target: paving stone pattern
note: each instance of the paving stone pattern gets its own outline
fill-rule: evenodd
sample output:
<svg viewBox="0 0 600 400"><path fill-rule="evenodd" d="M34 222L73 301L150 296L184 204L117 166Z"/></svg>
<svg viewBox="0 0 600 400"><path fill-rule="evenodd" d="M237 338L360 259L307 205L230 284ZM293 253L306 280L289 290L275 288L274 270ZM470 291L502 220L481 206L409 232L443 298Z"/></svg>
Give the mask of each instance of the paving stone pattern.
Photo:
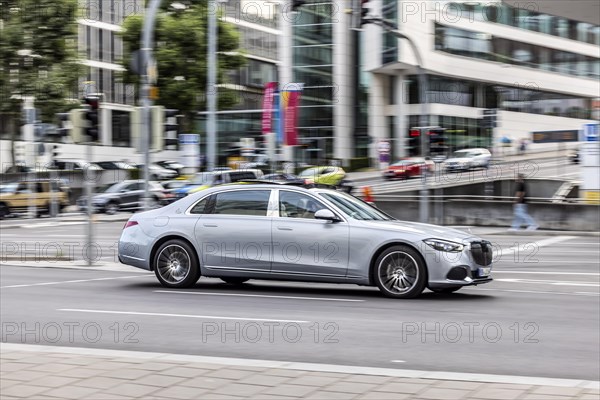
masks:
<svg viewBox="0 0 600 400"><path fill-rule="evenodd" d="M221 365L198 362L169 360L165 361L119 357L112 355L102 356L64 353L57 347L55 352L7 351L0 352L0 400L23 399L84 399L88 400L135 399L201 399L205 400L230 399L394 399L461 400L465 399L490 400L516 399L523 400L600 400L600 391L596 389L516 384L509 384L406 378L387 376L324 372L304 370L236 365Z"/></svg>

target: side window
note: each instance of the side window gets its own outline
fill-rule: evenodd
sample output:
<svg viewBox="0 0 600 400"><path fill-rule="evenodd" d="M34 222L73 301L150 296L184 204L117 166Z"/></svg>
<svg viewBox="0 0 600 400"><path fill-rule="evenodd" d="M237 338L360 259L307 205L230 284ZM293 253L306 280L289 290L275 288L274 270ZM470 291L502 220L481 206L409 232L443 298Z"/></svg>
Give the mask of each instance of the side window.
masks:
<svg viewBox="0 0 600 400"><path fill-rule="evenodd" d="M213 214L243 215L266 216L270 194L270 190L239 190L220 193L216 195L216 200Z"/></svg>
<svg viewBox="0 0 600 400"><path fill-rule="evenodd" d="M301 193L286 191L279 191L279 213L280 217L297 218L314 219L314 215L316 211L327 208L324 205L311 197Z"/></svg>
<svg viewBox="0 0 600 400"><path fill-rule="evenodd" d="M210 196L207 196L195 204L190 211L190 214L204 214L208 203L208 198L209 200Z"/></svg>

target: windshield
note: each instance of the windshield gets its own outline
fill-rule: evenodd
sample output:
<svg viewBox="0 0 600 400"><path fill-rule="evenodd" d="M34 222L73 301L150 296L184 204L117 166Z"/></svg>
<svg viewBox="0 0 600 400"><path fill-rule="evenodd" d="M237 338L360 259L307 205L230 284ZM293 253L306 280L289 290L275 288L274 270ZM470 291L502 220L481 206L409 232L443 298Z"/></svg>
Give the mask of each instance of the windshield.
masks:
<svg viewBox="0 0 600 400"><path fill-rule="evenodd" d="M14 193L16 190L18 186L18 183L7 183L9 184L1 185L0 188L0 193Z"/></svg>
<svg viewBox="0 0 600 400"><path fill-rule="evenodd" d="M210 184L213 182L214 178L214 174L213 174L209 172L204 172L206 173L201 173L196 175L193 180L192 183L196 185L205 185Z"/></svg>
<svg viewBox="0 0 600 400"><path fill-rule="evenodd" d="M453 155L454 158L467 158L471 157L471 153L467 152L455 152Z"/></svg>
<svg viewBox="0 0 600 400"><path fill-rule="evenodd" d="M97 191L97 193L116 193L128 186L130 184L123 182L122 182L115 184L106 186Z"/></svg>
<svg viewBox="0 0 600 400"><path fill-rule="evenodd" d="M331 202L336 206L346 215L351 218L358 220L394 220L394 218L388 215L357 198L341 192L330 193L326 192L321 193L322 196Z"/></svg>
<svg viewBox="0 0 600 400"><path fill-rule="evenodd" d="M318 175L318 170L314 169L308 169L303 171L298 175L301 177L313 177L317 175Z"/></svg>

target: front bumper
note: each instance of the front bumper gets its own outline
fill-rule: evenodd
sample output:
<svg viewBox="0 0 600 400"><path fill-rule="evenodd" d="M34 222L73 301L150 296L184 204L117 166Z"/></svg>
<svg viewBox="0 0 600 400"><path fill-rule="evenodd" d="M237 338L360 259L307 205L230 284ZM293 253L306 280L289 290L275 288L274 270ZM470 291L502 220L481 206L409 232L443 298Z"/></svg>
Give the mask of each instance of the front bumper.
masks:
<svg viewBox="0 0 600 400"><path fill-rule="evenodd" d="M438 289L484 284L492 281L493 279L491 275L493 266L492 263L493 257L491 243L480 240L474 240L465 244L463 251L459 253L447 253L435 250L430 248L425 250L425 256L429 274L428 287Z"/></svg>

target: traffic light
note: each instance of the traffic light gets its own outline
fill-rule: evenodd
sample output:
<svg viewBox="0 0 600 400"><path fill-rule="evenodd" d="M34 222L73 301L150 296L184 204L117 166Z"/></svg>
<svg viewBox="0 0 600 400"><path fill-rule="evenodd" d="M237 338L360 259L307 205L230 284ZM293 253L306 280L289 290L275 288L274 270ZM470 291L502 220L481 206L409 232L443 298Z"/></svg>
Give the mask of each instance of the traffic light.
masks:
<svg viewBox="0 0 600 400"><path fill-rule="evenodd" d="M421 133L419 129L411 129L409 132L408 144L407 149L408 147L408 154L411 156L416 156L420 154L421 142Z"/></svg>
<svg viewBox="0 0 600 400"><path fill-rule="evenodd" d="M56 131L56 136L61 137L65 137L69 135L69 131L70 129L69 125L70 119L70 113L58 113L56 114L58 121L59 119L59 126Z"/></svg>
<svg viewBox="0 0 600 400"><path fill-rule="evenodd" d="M99 111L100 101L99 97L95 96L88 96L83 99L87 107L85 114L85 118L88 122L85 131L86 134L91 142L98 141L99 137Z"/></svg>
<svg viewBox="0 0 600 400"><path fill-rule="evenodd" d="M60 155L59 150L60 150L60 146L58 145L53 145L52 148L51 156L52 164L54 164L57 159L58 159Z"/></svg>
<svg viewBox="0 0 600 400"><path fill-rule="evenodd" d="M292 10L293 12L297 12L299 7L304 6L302 5L306 4L306 0L293 0L292 3Z"/></svg>
<svg viewBox="0 0 600 400"><path fill-rule="evenodd" d="M178 115L179 110L175 109L164 109L164 146L177 146L179 143L178 134L179 136L179 130ZM172 133L169 132L174 132L174 134Z"/></svg>

